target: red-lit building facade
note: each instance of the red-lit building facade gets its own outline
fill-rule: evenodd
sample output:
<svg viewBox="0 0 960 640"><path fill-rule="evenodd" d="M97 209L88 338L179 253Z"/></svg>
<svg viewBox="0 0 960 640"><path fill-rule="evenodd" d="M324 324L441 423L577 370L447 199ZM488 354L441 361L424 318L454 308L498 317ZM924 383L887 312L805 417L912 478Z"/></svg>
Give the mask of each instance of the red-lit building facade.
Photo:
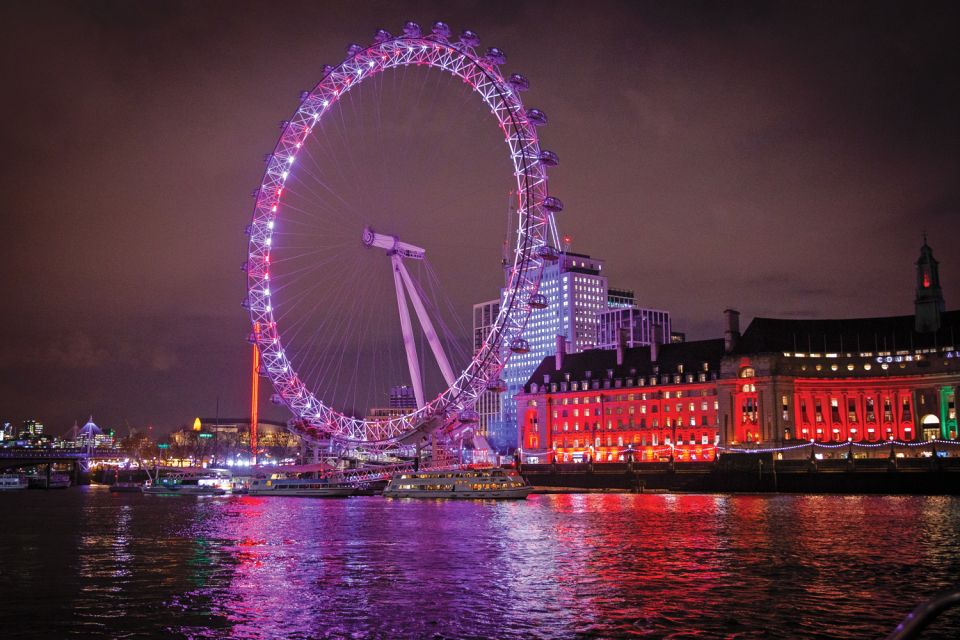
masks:
<svg viewBox="0 0 960 640"><path fill-rule="evenodd" d="M917 292L914 315L838 320L798 320L755 318L741 336L737 311L727 310L724 339L610 351L596 350L544 360L517 397L522 451L528 461L548 462L654 460L673 456L676 461L713 459L715 447L781 447L813 441L824 443L852 442L864 444L958 438L957 399L960 384L960 311L945 312L937 267L930 248L924 243L917 265Z"/></svg>
<svg viewBox="0 0 960 640"><path fill-rule="evenodd" d="M522 451L526 459L541 462L609 462L633 459L637 461L668 459L672 455L677 460L712 460L719 437L717 385L724 344L722 339L610 350L597 349L573 354L560 353L543 361L517 396Z"/></svg>
<svg viewBox="0 0 960 640"><path fill-rule="evenodd" d="M779 445L808 441L873 443L957 438L957 393L960 386L960 311L946 312L939 280L938 264L925 240L916 263L915 311L913 315L837 320L794 320L755 318L740 337L736 312L727 311L726 349L717 390L721 417L721 442L733 445L756 443Z"/></svg>
<svg viewBox="0 0 960 640"><path fill-rule="evenodd" d="M945 324L935 333L919 334L913 330L914 316L849 320L784 320L756 318L723 362L717 388L721 419L721 441L731 445L757 443L776 446L806 441L869 443L957 438L957 393L960 386L960 358L950 334L960 335L960 312L943 313Z"/></svg>

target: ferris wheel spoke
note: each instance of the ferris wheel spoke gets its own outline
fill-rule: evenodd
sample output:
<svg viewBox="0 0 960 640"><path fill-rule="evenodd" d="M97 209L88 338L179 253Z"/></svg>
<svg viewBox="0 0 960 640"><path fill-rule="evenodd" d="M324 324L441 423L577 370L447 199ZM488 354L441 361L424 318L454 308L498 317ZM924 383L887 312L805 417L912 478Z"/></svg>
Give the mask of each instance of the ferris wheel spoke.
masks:
<svg viewBox="0 0 960 640"><path fill-rule="evenodd" d="M346 220L345 208L356 216L361 216L360 210L352 203L346 200L321 177L323 173L309 146L303 152L309 163L314 168L313 172L307 165L300 168L311 179L313 183L319 186L320 190L312 187L304 180L299 180L299 185L313 197L312 204L316 204L319 208L331 214L331 219ZM305 209L300 209L303 213L309 215L317 212L309 212ZM331 202L332 198L339 206Z"/></svg>

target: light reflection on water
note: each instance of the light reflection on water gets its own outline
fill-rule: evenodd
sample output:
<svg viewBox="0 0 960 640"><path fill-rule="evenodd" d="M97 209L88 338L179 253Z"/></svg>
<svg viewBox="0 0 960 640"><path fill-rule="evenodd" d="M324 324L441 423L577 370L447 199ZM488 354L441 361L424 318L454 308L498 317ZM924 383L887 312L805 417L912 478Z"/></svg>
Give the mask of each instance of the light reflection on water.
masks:
<svg viewBox="0 0 960 640"><path fill-rule="evenodd" d="M373 497L334 500L241 497L201 498L110 494L101 487L55 492L24 492L0 496L5 519L0 535L0 625L15 637L45 637L422 638L709 637L872 638L884 635L918 601L949 586L960 577L960 499L944 497L633 495L536 495L524 502L469 502L389 500ZM951 638L960 616L947 617L927 637Z"/></svg>

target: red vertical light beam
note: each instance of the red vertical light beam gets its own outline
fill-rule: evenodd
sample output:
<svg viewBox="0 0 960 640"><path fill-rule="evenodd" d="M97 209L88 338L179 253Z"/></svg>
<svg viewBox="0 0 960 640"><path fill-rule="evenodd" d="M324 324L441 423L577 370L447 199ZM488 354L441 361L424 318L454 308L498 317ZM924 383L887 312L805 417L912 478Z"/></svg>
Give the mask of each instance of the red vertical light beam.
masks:
<svg viewBox="0 0 960 640"><path fill-rule="evenodd" d="M254 334L251 384L251 399L250 444L253 464L257 464L257 441L258 419L259 391L259 352L258 343L260 331L260 325L258 322L254 324Z"/></svg>

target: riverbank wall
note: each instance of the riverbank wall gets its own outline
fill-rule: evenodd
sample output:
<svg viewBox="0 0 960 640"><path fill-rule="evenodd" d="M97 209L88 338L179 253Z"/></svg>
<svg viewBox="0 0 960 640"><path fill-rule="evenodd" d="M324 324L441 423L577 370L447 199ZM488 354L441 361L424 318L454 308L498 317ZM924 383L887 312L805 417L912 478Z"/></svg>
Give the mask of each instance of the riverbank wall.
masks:
<svg viewBox="0 0 960 640"><path fill-rule="evenodd" d="M648 491L727 493L743 492L756 493L894 494L915 495L960 495L960 458L912 458L832 460L776 460L772 455L751 454L747 455L725 455L715 462L672 463L668 462L634 463L520 464L520 472L532 486L548 488L617 489L640 493Z"/></svg>

